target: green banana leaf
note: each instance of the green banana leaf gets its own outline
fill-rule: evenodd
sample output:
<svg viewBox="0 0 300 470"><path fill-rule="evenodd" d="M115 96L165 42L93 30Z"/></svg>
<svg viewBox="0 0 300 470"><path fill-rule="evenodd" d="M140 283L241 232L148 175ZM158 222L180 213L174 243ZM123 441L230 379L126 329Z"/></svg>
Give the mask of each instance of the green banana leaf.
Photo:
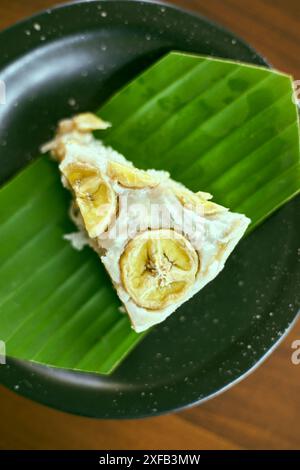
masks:
<svg viewBox="0 0 300 470"><path fill-rule="evenodd" d="M176 53L170 53L118 93L99 110L99 115L113 124L112 128L97 135L105 142L123 153L139 167L169 170L174 178L184 183L192 189L212 192L217 202L244 213L252 219L251 229L300 190L299 131L297 108L294 102L292 81L289 76L267 69L227 61ZM87 248L80 252L73 250L62 236L75 229L68 220L69 196L61 186L56 164L43 157L36 161L0 190L0 340L5 341L8 356L56 367L105 374L109 374L144 336L133 331L126 316L119 312L120 304L102 265L93 251Z"/></svg>
<svg viewBox="0 0 300 470"><path fill-rule="evenodd" d="M97 256L87 247L81 252L75 251L63 237L64 233L69 233L75 229L68 220L69 196L62 187L56 164L45 157L41 157L0 190L0 260L0 339L6 343L6 352L8 356L51 366L104 374L110 373L117 365L142 338L131 329L128 318L119 311L120 304L103 267Z"/></svg>
<svg viewBox="0 0 300 470"><path fill-rule="evenodd" d="M271 213L300 191L299 116L294 99L293 82L290 76L265 68L229 61L174 52L169 54L137 78L105 104L99 111L99 116L113 123L111 128L98 136L107 144L118 150L139 167L169 170L172 177L195 191L201 190L211 192L215 201L228 207L232 210L244 213L252 220L250 231Z"/></svg>

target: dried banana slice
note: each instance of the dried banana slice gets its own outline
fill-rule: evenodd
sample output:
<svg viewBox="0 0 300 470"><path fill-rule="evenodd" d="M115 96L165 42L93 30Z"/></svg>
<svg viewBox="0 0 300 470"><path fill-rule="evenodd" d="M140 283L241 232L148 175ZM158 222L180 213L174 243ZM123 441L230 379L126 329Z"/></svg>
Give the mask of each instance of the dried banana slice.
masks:
<svg viewBox="0 0 300 470"><path fill-rule="evenodd" d="M199 261L197 254L190 242L182 235L172 230L149 230L137 236L128 243L121 257L120 262L121 277L124 286L127 291L136 304L145 309L156 310L162 309L179 300L188 290L194 283L198 269Z"/></svg>
<svg viewBox="0 0 300 470"><path fill-rule="evenodd" d="M112 126L111 125L111 124L103 120L97 116L91 113L82 113L80 114L75 116L72 120L73 125L75 130L76 130L83 133L87 132L91 132L95 130L104 130Z"/></svg>
<svg viewBox="0 0 300 470"><path fill-rule="evenodd" d="M106 230L116 212L117 206L117 198L111 186L102 176L98 169L88 164L79 162L69 164L63 168L63 173L69 184L74 192L76 201L85 225L86 230L91 238L99 236Z"/></svg>
<svg viewBox="0 0 300 470"><path fill-rule="evenodd" d="M182 185L178 183L172 182L170 186L175 195L182 205L201 214L209 216L218 214L222 212L228 211L228 209L209 200L212 198L212 195L208 193L200 191L196 193L194 193L186 188Z"/></svg>
<svg viewBox="0 0 300 470"><path fill-rule="evenodd" d="M50 151L53 158L60 162L65 158L66 154L67 145L73 142L88 145L92 142L92 137L91 132L95 130L105 130L112 125L108 122L104 121L97 116L91 113L81 113L70 119L61 120L58 126L56 136L52 141L48 142L41 147L41 152L46 153Z"/></svg>
<svg viewBox="0 0 300 470"><path fill-rule="evenodd" d="M147 172L128 165L124 165L114 161L110 161L112 162L108 162L107 173L109 177L117 182L122 186L128 188L135 189L139 189L147 187L152 188L156 186L161 182L162 178L148 173Z"/></svg>

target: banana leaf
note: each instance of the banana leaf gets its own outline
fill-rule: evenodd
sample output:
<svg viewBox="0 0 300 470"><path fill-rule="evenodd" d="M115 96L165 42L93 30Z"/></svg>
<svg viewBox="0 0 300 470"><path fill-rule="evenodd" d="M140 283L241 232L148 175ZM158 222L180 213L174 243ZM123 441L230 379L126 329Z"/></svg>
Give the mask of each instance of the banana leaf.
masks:
<svg viewBox="0 0 300 470"><path fill-rule="evenodd" d="M42 157L23 171L0 191L0 280L0 339L6 343L6 352L8 356L56 367L105 374L110 373L117 365L142 338L131 329L128 318L119 311L120 304L103 267L98 258L90 249L86 248L81 252L76 252L63 238L64 234L75 230L68 220L69 197L61 185L57 165L46 158Z"/></svg>
<svg viewBox="0 0 300 470"><path fill-rule="evenodd" d="M252 219L252 229L272 212L300 191L299 130L297 108L294 102L292 81L289 76L267 69L221 60L172 52L143 73L106 103L99 111L99 115L113 123L113 127L97 136L121 152L139 167L170 170L172 176L192 189L212 192L217 202L244 213ZM132 331L127 316L119 312L120 304L102 265L95 254L87 247L81 252L74 251L62 236L75 229L68 220L69 196L61 186L56 165L43 156L28 167L0 190L0 340L5 342L8 356L56 367L103 374L110 374L145 335Z"/></svg>
<svg viewBox="0 0 300 470"><path fill-rule="evenodd" d="M300 186L299 118L297 107L295 103L292 78L285 74L266 68L224 60L174 52L166 56L120 91L99 110L99 116L113 123L111 128L97 136L126 156L141 168L167 169L172 177L195 191L201 190L213 193L215 201L234 210L245 214L253 221L248 230L251 230L275 210L299 192Z"/></svg>

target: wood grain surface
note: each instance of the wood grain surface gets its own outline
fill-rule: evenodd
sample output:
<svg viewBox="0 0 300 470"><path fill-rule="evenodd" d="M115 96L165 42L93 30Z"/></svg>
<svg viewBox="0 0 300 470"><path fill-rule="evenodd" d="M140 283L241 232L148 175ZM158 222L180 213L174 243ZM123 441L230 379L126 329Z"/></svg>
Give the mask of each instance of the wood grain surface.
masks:
<svg viewBox="0 0 300 470"><path fill-rule="evenodd" d="M300 366L291 364L292 341L300 338L300 322L294 329L277 350L257 371L232 389L203 405L177 414L137 421L105 421L82 418L58 412L36 404L0 387L0 449L300 449L299 423L300 419ZM203 14L230 28L249 42L277 68L293 74L296 79L300 79L300 0L179 0L174 2ZM0 30L24 17L54 4L54 0L0 0Z"/></svg>

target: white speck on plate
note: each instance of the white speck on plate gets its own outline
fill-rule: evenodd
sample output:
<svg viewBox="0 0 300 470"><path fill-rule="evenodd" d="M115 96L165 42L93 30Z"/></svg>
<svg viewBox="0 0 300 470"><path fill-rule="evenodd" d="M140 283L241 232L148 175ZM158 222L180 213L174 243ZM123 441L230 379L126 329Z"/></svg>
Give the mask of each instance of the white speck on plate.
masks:
<svg viewBox="0 0 300 470"><path fill-rule="evenodd" d="M41 27L39 23L34 23L34 25L33 26L36 31L40 31L41 29Z"/></svg>
<svg viewBox="0 0 300 470"><path fill-rule="evenodd" d="M107 12L106 11L102 11L101 14L101 16L105 18L106 16L107 18Z"/></svg>
<svg viewBox="0 0 300 470"><path fill-rule="evenodd" d="M75 99L74 98L70 98L68 101L68 104L73 107L77 105L75 104L77 104Z"/></svg>

